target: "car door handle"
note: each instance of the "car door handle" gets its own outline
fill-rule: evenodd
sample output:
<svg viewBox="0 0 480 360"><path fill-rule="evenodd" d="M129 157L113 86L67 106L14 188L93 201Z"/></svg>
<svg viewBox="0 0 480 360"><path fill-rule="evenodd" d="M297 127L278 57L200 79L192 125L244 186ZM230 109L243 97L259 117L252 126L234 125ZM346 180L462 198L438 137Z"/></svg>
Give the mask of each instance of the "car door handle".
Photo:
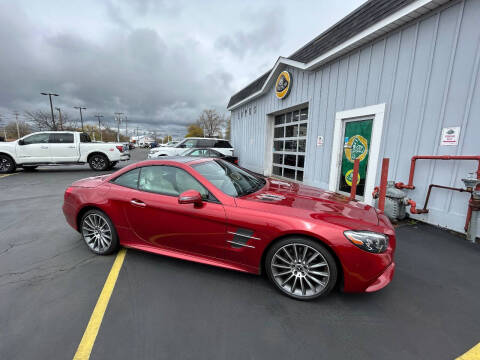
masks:
<svg viewBox="0 0 480 360"><path fill-rule="evenodd" d="M73 146L69 146L68 148L75 149L77 147Z"/></svg>
<svg viewBox="0 0 480 360"><path fill-rule="evenodd" d="M48 146L42 146L39 148L44 149L48 149Z"/></svg>
<svg viewBox="0 0 480 360"><path fill-rule="evenodd" d="M130 202L132 205L142 207L146 207L146 204L145 203L141 201L136 199L132 199Z"/></svg>

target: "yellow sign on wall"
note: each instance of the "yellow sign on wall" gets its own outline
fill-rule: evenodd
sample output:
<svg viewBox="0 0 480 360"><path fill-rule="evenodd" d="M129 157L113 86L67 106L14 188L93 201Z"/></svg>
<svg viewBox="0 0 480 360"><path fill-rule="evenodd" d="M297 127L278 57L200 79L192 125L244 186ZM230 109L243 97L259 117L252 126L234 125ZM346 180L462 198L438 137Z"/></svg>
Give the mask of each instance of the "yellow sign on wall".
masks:
<svg viewBox="0 0 480 360"><path fill-rule="evenodd" d="M275 86L275 91L277 98L282 99L283 99L287 97L291 88L291 84L292 78L291 74L287 71L282 71L279 75L276 81Z"/></svg>

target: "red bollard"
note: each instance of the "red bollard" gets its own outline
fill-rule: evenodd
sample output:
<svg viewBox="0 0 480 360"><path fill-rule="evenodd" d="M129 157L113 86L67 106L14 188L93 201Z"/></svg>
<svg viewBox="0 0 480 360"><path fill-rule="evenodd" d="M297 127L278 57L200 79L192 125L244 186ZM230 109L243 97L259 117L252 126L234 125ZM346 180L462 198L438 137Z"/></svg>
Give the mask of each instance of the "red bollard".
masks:
<svg viewBox="0 0 480 360"><path fill-rule="evenodd" d="M352 181L350 197L350 200L354 200L355 198L357 185L358 179L359 168L359 164L360 160L359 159L355 159L354 162Z"/></svg>
<svg viewBox="0 0 480 360"><path fill-rule="evenodd" d="M389 158L383 158L382 164L381 179L380 186L380 190L378 204L378 208L382 211L384 211L385 204L386 192L388 176L389 162Z"/></svg>

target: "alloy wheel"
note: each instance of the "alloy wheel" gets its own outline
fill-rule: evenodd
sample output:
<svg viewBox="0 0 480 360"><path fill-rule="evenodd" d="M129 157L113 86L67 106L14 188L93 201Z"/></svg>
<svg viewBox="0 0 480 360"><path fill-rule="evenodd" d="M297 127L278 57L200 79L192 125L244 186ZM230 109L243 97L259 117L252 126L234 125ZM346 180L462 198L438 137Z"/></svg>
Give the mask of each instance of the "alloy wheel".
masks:
<svg viewBox="0 0 480 360"><path fill-rule="evenodd" d="M290 243L278 249L273 256L271 262L271 270L274 280L283 291L291 295L298 297L311 297L316 295L323 291L328 285L330 278L330 269L324 256L318 251L312 247L305 244L297 243Z"/></svg>
<svg viewBox="0 0 480 360"><path fill-rule="evenodd" d="M5 157L1 157L0 160L0 173L4 173L10 171L12 164L9 159Z"/></svg>
<svg viewBox="0 0 480 360"><path fill-rule="evenodd" d="M97 170L102 170L106 168L106 162L104 158L100 156L94 156L91 162L92 167Z"/></svg>
<svg viewBox="0 0 480 360"><path fill-rule="evenodd" d="M88 246L95 252L99 253L103 253L109 250L111 246L112 242L112 230L107 220L102 216L96 213L92 213L84 218L82 225L82 234Z"/></svg>

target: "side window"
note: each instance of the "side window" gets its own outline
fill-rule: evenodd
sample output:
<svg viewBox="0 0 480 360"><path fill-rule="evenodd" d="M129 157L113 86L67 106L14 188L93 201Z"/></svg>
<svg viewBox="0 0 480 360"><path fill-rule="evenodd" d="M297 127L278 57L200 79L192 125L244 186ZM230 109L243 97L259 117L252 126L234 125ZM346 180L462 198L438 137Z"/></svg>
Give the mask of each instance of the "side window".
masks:
<svg viewBox="0 0 480 360"><path fill-rule="evenodd" d="M85 143L90 143L91 141L91 139L89 135L85 133L81 133L80 136L80 142Z"/></svg>
<svg viewBox="0 0 480 360"><path fill-rule="evenodd" d="M200 183L184 170L171 166L148 166L142 168L140 176L139 186L139 190L152 192L164 195L177 196L187 190L198 190L204 199L208 198L208 190L203 187Z"/></svg>
<svg viewBox="0 0 480 360"><path fill-rule="evenodd" d="M220 140L216 142L214 146L216 148L232 148L231 144L227 141L223 140Z"/></svg>
<svg viewBox="0 0 480 360"><path fill-rule="evenodd" d="M23 140L25 145L35 144L48 143L50 137L48 133L38 133L40 134L35 134L28 137Z"/></svg>
<svg viewBox="0 0 480 360"><path fill-rule="evenodd" d="M113 180L112 182L118 185L130 188L132 188L136 189L138 186L138 180L140 171L140 167L135 169L121 175Z"/></svg>
<svg viewBox="0 0 480 360"><path fill-rule="evenodd" d="M222 157L222 154L215 150L211 149L209 149L208 154L209 157L213 157L215 158Z"/></svg>
<svg viewBox="0 0 480 360"><path fill-rule="evenodd" d="M193 150L189 155L190 156L200 157L204 156L208 156L208 149L195 149L197 150Z"/></svg>
<svg viewBox="0 0 480 360"><path fill-rule="evenodd" d="M74 143L74 135L71 133L57 133L53 134L50 134L50 143Z"/></svg>
<svg viewBox="0 0 480 360"><path fill-rule="evenodd" d="M197 147L197 140L194 139L190 139L188 140L183 143L184 147L189 148L193 148Z"/></svg>
<svg viewBox="0 0 480 360"><path fill-rule="evenodd" d="M214 141L206 139L199 139L197 142L197 146L203 148L208 148L213 147Z"/></svg>

